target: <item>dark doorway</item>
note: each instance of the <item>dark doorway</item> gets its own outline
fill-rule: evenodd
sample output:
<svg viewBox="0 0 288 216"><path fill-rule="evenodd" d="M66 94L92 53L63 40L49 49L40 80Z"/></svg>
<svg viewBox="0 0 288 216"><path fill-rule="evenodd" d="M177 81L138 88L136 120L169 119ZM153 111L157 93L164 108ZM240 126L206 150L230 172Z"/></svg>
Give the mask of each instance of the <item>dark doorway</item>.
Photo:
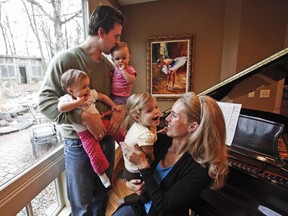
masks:
<svg viewBox="0 0 288 216"><path fill-rule="evenodd" d="M27 84L27 79L26 68L24 67L19 67L20 74L21 80L21 84Z"/></svg>

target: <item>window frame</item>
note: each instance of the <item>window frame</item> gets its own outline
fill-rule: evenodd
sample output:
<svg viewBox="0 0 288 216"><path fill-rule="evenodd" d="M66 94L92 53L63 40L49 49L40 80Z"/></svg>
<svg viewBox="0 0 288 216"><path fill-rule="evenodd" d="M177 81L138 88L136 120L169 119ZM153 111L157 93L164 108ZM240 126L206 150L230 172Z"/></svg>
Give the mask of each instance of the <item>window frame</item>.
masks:
<svg viewBox="0 0 288 216"><path fill-rule="evenodd" d="M6 79L13 79L17 78L17 71L15 67L15 65L10 63L11 64L2 64L0 68L0 70L1 78ZM3 71L4 73L3 69L5 68L7 75L8 76L3 76ZM11 74L12 72L14 73L13 76ZM11 70L9 69L13 69L13 71L9 71Z"/></svg>
<svg viewBox="0 0 288 216"><path fill-rule="evenodd" d="M35 197L52 182L55 181L56 188L58 201L59 206L53 214L54 215L58 215L60 211L64 211L67 215L70 213L70 208L66 193L65 178L65 174L64 145L61 145L49 154L36 163L32 165L28 168L4 184L0 186L0 215L15 215L21 211L25 206L32 208L31 204L31 200ZM82 0L84 38L86 38L88 34L89 10L89 0ZM2 73L0 69L0 78L2 78ZM15 73L17 79L17 70Z"/></svg>
<svg viewBox="0 0 288 216"><path fill-rule="evenodd" d="M64 146L60 146L50 154L45 157L41 160L30 167L25 171L16 176L8 182L0 187L0 215L15 215L28 203L42 191L46 187L62 173L65 169L64 152ZM65 206L59 206L62 208Z"/></svg>

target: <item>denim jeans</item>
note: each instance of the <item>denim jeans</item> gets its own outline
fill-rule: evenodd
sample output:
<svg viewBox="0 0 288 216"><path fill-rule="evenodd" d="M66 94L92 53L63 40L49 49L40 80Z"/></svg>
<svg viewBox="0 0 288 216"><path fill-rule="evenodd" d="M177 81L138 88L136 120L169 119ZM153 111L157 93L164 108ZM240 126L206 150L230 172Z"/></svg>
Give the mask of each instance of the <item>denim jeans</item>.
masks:
<svg viewBox="0 0 288 216"><path fill-rule="evenodd" d="M80 140L78 139L74 139L64 138L64 146L65 166L68 198L70 202L72 216L83 216L81 215L90 216L105 216L108 200L108 193L109 189L105 188L101 182L97 174L93 170L89 158L84 149ZM114 163L114 159L115 147L113 138L110 136L105 136L101 142L101 146L104 153L106 157L110 164L109 168L106 171L107 176L109 177L112 183L112 178Z"/></svg>
<svg viewBox="0 0 288 216"><path fill-rule="evenodd" d="M113 214L112 216L142 216L138 214L137 214L131 205L126 205L119 207Z"/></svg>

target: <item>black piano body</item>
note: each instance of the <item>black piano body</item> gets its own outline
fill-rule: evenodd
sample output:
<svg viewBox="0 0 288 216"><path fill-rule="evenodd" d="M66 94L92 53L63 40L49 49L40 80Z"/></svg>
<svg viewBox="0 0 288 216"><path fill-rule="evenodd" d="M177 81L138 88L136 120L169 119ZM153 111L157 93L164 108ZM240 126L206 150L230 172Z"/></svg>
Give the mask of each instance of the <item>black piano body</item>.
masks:
<svg viewBox="0 0 288 216"><path fill-rule="evenodd" d="M226 184L222 189L215 191L206 188L199 196L191 208L196 215L205 216L226 216L267 215L272 216L283 215L288 215L288 159L287 155L288 143L288 120L287 116L270 112L259 110L249 107L242 106L232 145L228 147L229 172ZM262 88L277 82L288 77L288 47L272 56L225 80L198 95L209 95L218 101L229 102L234 102L234 98ZM280 145L283 149L280 151Z"/></svg>
<svg viewBox="0 0 288 216"><path fill-rule="evenodd" d="M226 215L236 216L261 215L288 215L288 163L281 156L278 149L279 141L283 142L285 133L285 125L281 122L277 122L260 117L251 110L244 109L240 112L247 114L240 114L235 134L232 145L228 147L229 174L225 186L221 189L217 191L206 189L202 192L192 207L193 211L199 215L223 216ZM283 117L284 122L288 120L287 118Z"/></svg>

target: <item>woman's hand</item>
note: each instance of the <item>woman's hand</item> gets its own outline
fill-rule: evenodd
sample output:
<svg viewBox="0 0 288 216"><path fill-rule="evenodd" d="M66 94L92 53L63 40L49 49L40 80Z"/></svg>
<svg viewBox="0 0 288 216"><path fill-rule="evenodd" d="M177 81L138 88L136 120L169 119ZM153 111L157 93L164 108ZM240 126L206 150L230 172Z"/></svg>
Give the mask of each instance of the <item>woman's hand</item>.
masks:
<svg viewBox="0 0 288 216"><path fill-rule="evenodd" d="M120 142L119 145L120 145L122 150L123 156L127 158L129 161L139 167L137 168L139 169L143 169L149 167L150 165L148 161L145 153L144 152L137 144L132 147L128 146L126 143L122 142Z"/></svg>
<svg viewBox="0 0 288 216"><path fill-rule="evenodd" d="M133 179L129 181L126 181L126 186L131 190L138 195L141 195L145 189L144 185L144 181L142 181L139 179Z"/></svg>

